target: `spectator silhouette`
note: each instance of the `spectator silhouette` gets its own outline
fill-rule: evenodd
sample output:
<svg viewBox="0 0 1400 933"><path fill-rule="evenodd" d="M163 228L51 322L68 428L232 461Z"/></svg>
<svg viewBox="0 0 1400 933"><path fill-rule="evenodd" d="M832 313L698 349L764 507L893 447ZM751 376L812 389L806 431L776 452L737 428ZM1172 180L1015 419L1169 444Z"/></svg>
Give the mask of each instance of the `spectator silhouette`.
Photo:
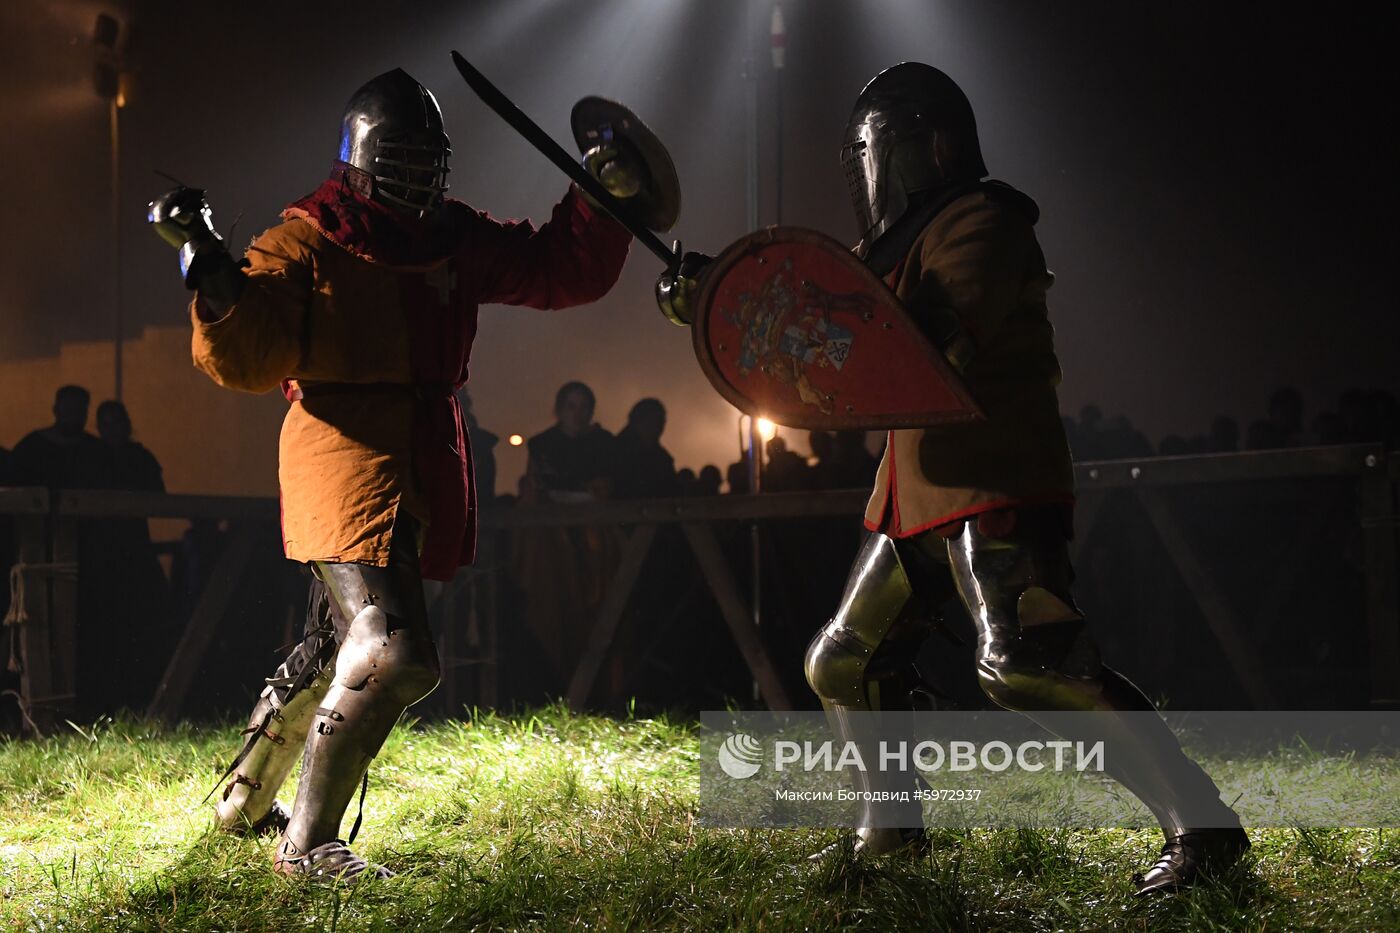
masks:
<svg viewBox="0 0 1400 933"><path fill-rule="evenodd" d="M1338 413L1331 411L1324 411L1319 413L1314 417L1312 425L1312 435L1317 443L1323 445L1336 445L1348 443L1348 435L1345 421Z"/></svg>
<svg viewBox="0 0 1400 933"><path fill-rule="evenodd" d="M1208 440L1210 452L1234 452L1239 449L1240 431L1238 423L1235 419L1224 415L1218 415L1213 419L1210 430Z"/></svg>
<svg viewBox="0 0 1400 933"><path fill-rule="evenodd" d="M1262 450L1277 449L1285 446L1283 434L1275 423L1266 419L1259 419L1251 423L1246 431L1245 444L1247 450Z"/></svg>
<svg viewBox="0 0 1400 933"><path fill-rule="evenodd" d="M774 492L800 490L807 486L809 468L804 458L788 450L785 439L775 436L767 442L766 448L768 461L764 469L762 489Z"/></svg>
<svg viewBox="0 0 1400 933"><path fill-rule="evenodd" d="M1184 438L1176 434L1172 434L1164 437L1160 443L1158 453L1162 456L1179 456L1186 455L1192 452L1190 443Z"/></svg>
<svg viewBox="0 0 1400 933"><path fill-rule="evenodd" d="M1274 429L1274 446L1289 447L1298 446L1301 438L1303 419L1303 401L1298 389L1291 387L1283 387L1272 393L1268 401L1268 420Z"/></svg>
<svg viewBox="0 0 1400 933"><path fill-rule="evenodd" d="M112 472L111 484L113 488L129 490L164 492L163 471L156 457L146 447L132 439L132 424L126 407L120 401L108 400L99 405L96 419L100 439L106 446L111 460Z"/></svg>
<svg viewBox="0 0 1400 933"><path fill-rule="evenodd" d="M845 489L869 486L873 483L879 466L879 459L871 455L865 445L866 432L858 430L847 430L836 432L812 431L809 435L809 444L817 462L807 469L811 489Z"/></svg>
<svg viewBox="0 0 1400 933"><path fill-rule="evenodd" d="M1109 423L1108 428L1104 433L1106 448L1106 456L1117 459L1148 457L1153 454L1152 446L1145 436L1136 430L1125 415L1117 415Z"/></svg>
<svg viewBox="0 0 1400 933"><path fill-rule="evenodd" d="M873 485L879 466L879 458L872 455L866 447L866 432L857 430L845 430L836 433L833 454L837 488L859 488Z"/></svg>
<svg viewBox="0 0 1400 933"><path fill-rule="evenodd" d="M1285 387L1275 391L1269 396L1267 417L1251 422L1245 433L1245 448L1251 450L1266 450L1297 446L1301 437L1302 398L1296 389Z"/></svg>
<svg viewBox="0 0 1400 933"><path fill-rule="evenodd" d="M52 488L106 488L111 485L112 473L111 458L107 448L98 438L86 431L90 399L88 391L80 386L66 385L57 390L53 407L54 425L27 434L15 448L12 457L11 472L16 485L46 486Z"/></svg>
<svg viewBox="0 0 1400 933"><path fill-rule="evenodd" d="M77 522L77 580L76 702L79 715L85 718L113 709L129 698L113 694L118 672L132 660L125 652L114 655L105 637L115 627L107 622L104 603L114 598L108 587L115 561L110 536L103 532L120 522L81 520ZM86 430L90 401L89 391L77 385L67 385L57 389L53 406L54 424L27 434L14 449L11 466L13 482L23 486L45 486L51 489L99 489L111 486L113 471L111 453L105 444Z"/></svg>
<svg viewBox="0 0 1400 933"><path fill-rule="evenodd" d="M1400 405L1393 394L1384 390L1367 391L1353 388L1343 393L1338 402L1338 412L1345 426L1346 443L1385 443L1393 446L1400 438Z"/></svg>
<svg viewBox="0 0 1400 933"><path fill-rule="evenodd" d="M841 484L838 474L838 466L836 453L837 439L832 432L813 430L808 434L809 446L816 462L809 467L810 487L816 489L827 489L838 488Z"/></svg>
<svg viewBox="0 0 1400 933"><path fill-rule="evenodd" d="M1102 411L1094 404L1085 404L1080 411L1078 426L1075 435L1079 440L1078 458L1088 460L1105 459L1108 455L1103 451L1099 436L1102 425Z"/></svg>
<svg viewBox="0 0 1400 933"><path fill-rule="evenodd" d="M531 663L510 672L523 679L524 695L559 694L567 687L569 676L583 651L592 619L596 619L606 586L617 568L622 540L618 528L586 525L518 530L511 538L513 578L524 599L524 629L511 636L523 640L503 646L503 651L531 659ZM521 481L522 504L582 502L610 496L617 438L594 422L595 396L582 382L568 382L557 391L554 409L557 424L529 439L527 469Z"/></svg>
<svg viewBox="0 0 1400 933"><path fill-rule="evenodd" d="M1164 456L1200 454L1288 448L1310 443L1329 445L1352 443L1381 443L1393 446L1400 442L1400 402L1391 391L1349 388L1338 397L1335 411L1325 409L1313 417L1308 431L1304 432L1304 400L1298 389L1287 386L1274 390L1268 397L1266 417L1251 420L1241 442L1240 423L1230 416L1216 415L1207 433L1185 438L1175 433L1163 437L1157 451ZM1099 407L1091 404L1083 407L1078 423L1068 416L1063 419L1076 459L1111 459L1117 457L1146 456L1145 439L1121 416L1105 424Z"/></svg>
<svg viewBox="0 0 1400 933"><path fill-rule="evenodd" d="M1086 404L1081 410L1079 421L1076 426L1068 419L1064 419L1067 425L1067 435L1071 440L1073 457L1080 460L1120 459L1153 456L1153 446L1141 432L1137 431L1126 416L1119 415L1105 423L1102 412L1096 405Z"/></svg>
<svg viewBox="0 0 1400 933"><path fill-rule="evenodd" d="M728 494L748 494L750 490L749 479L749 465L747 459L742 459L729 465L726 471Z"/></svg>
<svg viewBox="0 0 1400 933"><path fill-rule="evenodd" d="M659 443L666 425L666 412L662 403L656 398L644 398L636 403L629 412L627 424L617 436L615 475L615 495L620 498L656 498L680 495L680 483L675 472L673 456Z"/></svg>
<svg viewBox="0 0 1400 933"><path fill-rule="evenodd" d="M1348 442L1359 442L1367 434L1365 393L1357 388L1351 388L1344 391L1338 399L1337 412L1343 421Z"/></svg>
<svg viewBox="0 0 1400 933"><path fill-rule="evenodd" d="M557 424L529 439L526 478L527 494L541 501L563 501L584 498L606 498L610 493L617 438L593 421L596 403L593 391L582 382L565 383L557 392L554 409Z"/></svg>
<svg viewBox="0 0 1400 933"><path fill-rule="evenodd" d="M170 590L153 548L147 518L133 516L92 522L88 533L103 558L82 568L82 588L105 596L105 603L98 617L82 616L79 648L80 696L100 686L100 694L86 696L82 705L87 716L122 707L141 710L151 698L175 639L171 629ZM130 415L122 403L111 399L98 406L96 420L101 443L106 447L112 472L111 487L117 489L150 492L165 492L162 470L154 454L133 439ZM114 661L121 673L114 677Z"/></svg>
<svg viewBox="0 0 1400 933"><path fill-rule="evenodd" d="M477 499L480 504L489 505L496 499L496 484L497 468L494 450L500 440L497 435L480 427L474 412L471 398L466 389L462 388L457 393L471 451L473 471Z"/></svg>
<svg viewBox="0 0 1400 933"><path fill-rule="evenodd" d="M1376 390L1368 394L1367 400L1371 424L1371 434L1365 439L1386 443L1392 450L1400 441L1400 402L1393 393L1386 390Z"/></svg>
<svg viewBox="0 0 1400 933"><path fill-rule="evenodd" d="M693 494L700 496L714 496L719 495L722 481L722 476L718 467L712 464L703 466L700 471L693 487Z"/></svg>

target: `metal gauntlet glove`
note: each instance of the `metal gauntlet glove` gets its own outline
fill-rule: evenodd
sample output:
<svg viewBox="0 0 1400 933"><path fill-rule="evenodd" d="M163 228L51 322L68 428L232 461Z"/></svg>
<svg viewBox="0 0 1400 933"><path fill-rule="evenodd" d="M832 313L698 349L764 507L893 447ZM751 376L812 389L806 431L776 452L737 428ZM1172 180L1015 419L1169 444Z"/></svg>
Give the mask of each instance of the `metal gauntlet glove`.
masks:
<svg viewBox="0 0 1400 933"><path fill-rule="evenodd" d="M594 146L584 153L582 161L585 168L616 198L626 199L637 195L642 189L645 170L640 160L629 153L626 142L611 142Z"/></svg>
<svg viewBox="0 0 1400 933"><path fill-rule="evenodd" d="M198 290L202 299L217 315L222 316L237 300L244 282L241 265L232 259L222 239L212 226L212 210L205 199L203 190L179 186L149 202L148 220L161 238L178 249L181 272L187 288Z"/></svg>
<svg viewBox="0 0 1400 933"><path fill-rule="evenodd" d="M683 254L679 264L663 272L657 279L655 285L655 295L658 306L664 315L673 323L684 326L693 323L695 310L693 304L703 275L714 258L699 252L689 252ZM676 252L680 255L680 243L676 242Z"/></svg>

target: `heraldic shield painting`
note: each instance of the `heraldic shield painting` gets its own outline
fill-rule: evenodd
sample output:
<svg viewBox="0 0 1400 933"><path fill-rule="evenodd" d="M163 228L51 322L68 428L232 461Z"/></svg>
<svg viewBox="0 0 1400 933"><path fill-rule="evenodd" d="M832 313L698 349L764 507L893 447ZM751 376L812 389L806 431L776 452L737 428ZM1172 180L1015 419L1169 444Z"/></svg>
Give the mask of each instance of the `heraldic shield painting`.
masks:
<svg viewBox="0 0 1400 933"><path fill-rule="evenodd" d="M806 429L888 429L977 420L983 416L955 370L918 329L894 294L839 242L814 230L773 226L741 238L724 251L704 277L694 331L695 351L705 374L724 397L742 411L790 427Z"/></svg>

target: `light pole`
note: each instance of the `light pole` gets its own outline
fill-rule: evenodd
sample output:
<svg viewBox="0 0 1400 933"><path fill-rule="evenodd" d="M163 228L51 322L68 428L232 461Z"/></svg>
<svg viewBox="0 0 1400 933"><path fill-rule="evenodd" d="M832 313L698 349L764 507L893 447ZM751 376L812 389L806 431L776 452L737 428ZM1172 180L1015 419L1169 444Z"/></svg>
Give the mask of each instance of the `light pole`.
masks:
<svg viewBox="0 0 1400 933"><path fill-rule="evenodd" d="M750 54L744 60L744 77L748 83L746 96L747 120L746 184L747 230L758 231L761 222L760 199L760 92L762 84L759 70ZM775 221L781 224L782 206L782 114L781 76L785 63L785 26L780 4L774 1L769 15L769 51L774 84L777 91L775 119L777 169L775 174L776 212ZM767 419L749 417L746 440L742 414L740 420L741 454L747 461L750 494L761 493L763 445L777 430ZM752 616L755 629L762 623L761 540L758 520L753 520L749 526L752 576ZM754 700L760 697L758 685L754 682ZM749 27L756 25L750 13Z"/></svg>
<svg viewBox="0 0 1400 933"><path fill-rule="evenodd" d="M124 327L123 290L123 265L120 214L120 114L126 103L123 86L123 73L117 47L122 25L114 18L104 12L96 17L92 39L99 53L94 68L94 87L99 97L109 102L110 149L111 245L113 260L111 279L114 325L114 398L120 402L123 397L123 349Z"/></svg>
<svg viewBox="0 0 1400 933"><path fill-rule="evenodd" d="M740 458L746 465L749 484L748 491L752 493L761 491L761 482L763 463L763 444L777 435L778 429L774 423L763 417L755 418L742 412L738 417L738 438Z"/></svg>
<svg viewBox="0 0 1400 933"><path fill-rule="evenodd" d="M773 72L775 111L774 124L775 142L775 224L782 224L783 194L783 73L785 65L785 26L780 2L774 2L770 19L770 55Z"/></svg>
<svg viewBox="0 0 1400 933"><path fill-rule="evenodd" d="M746 184L747 230L757 231L760 225L759 178L759 143L760 139L759 114L760 79L758 69L754 60L753 32L746 28L746 39L749 43L749 53L745 58L744 76L748 83L746 98L748 135ZM761 626L761 542L758 521L753 519L749 526L751 573L751 610L753 623L756 629ZM750 417L747 442L748 492L751 496L760 492L762 448L756 418ZM753 699L758 699L760 694L758 683L753 681ZM752 27L754 18L750 12L747 25Z"/></svg>
<svg viewBox="0 0 1400 933"><path fill-rule="evenodd" d="M759 494L762 488L763 444L776 435L776 426L766 419L740 413L738 422L740 451L741 458L745 460L748 468L748 494ZM752 575L751 595L753 624L757 630L762 623L761 604L762 591L761 574L761 539L758 521L754 519L749 525ZM756 679L752 685L754 701L761 699L761 692ZM747 418L747 431L744 427Z"/></svg>

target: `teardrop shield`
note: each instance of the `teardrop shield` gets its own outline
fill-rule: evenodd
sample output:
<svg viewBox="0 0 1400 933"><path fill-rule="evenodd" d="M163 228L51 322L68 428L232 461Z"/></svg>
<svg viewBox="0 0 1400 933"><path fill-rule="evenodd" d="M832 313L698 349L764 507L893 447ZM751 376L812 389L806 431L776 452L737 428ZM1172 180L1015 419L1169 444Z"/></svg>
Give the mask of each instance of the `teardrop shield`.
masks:
<svg viewBox="0 0 1400 933"><path fill-rule="evenodd" d="M793 227L770 227L742 237L724 250L702 279L693 334L696 357L715 389L740 411L789 427L809 430L898 429L982 420L983 413L950 363L921 331L893 292L841 243L817 231Z"/></svg>

